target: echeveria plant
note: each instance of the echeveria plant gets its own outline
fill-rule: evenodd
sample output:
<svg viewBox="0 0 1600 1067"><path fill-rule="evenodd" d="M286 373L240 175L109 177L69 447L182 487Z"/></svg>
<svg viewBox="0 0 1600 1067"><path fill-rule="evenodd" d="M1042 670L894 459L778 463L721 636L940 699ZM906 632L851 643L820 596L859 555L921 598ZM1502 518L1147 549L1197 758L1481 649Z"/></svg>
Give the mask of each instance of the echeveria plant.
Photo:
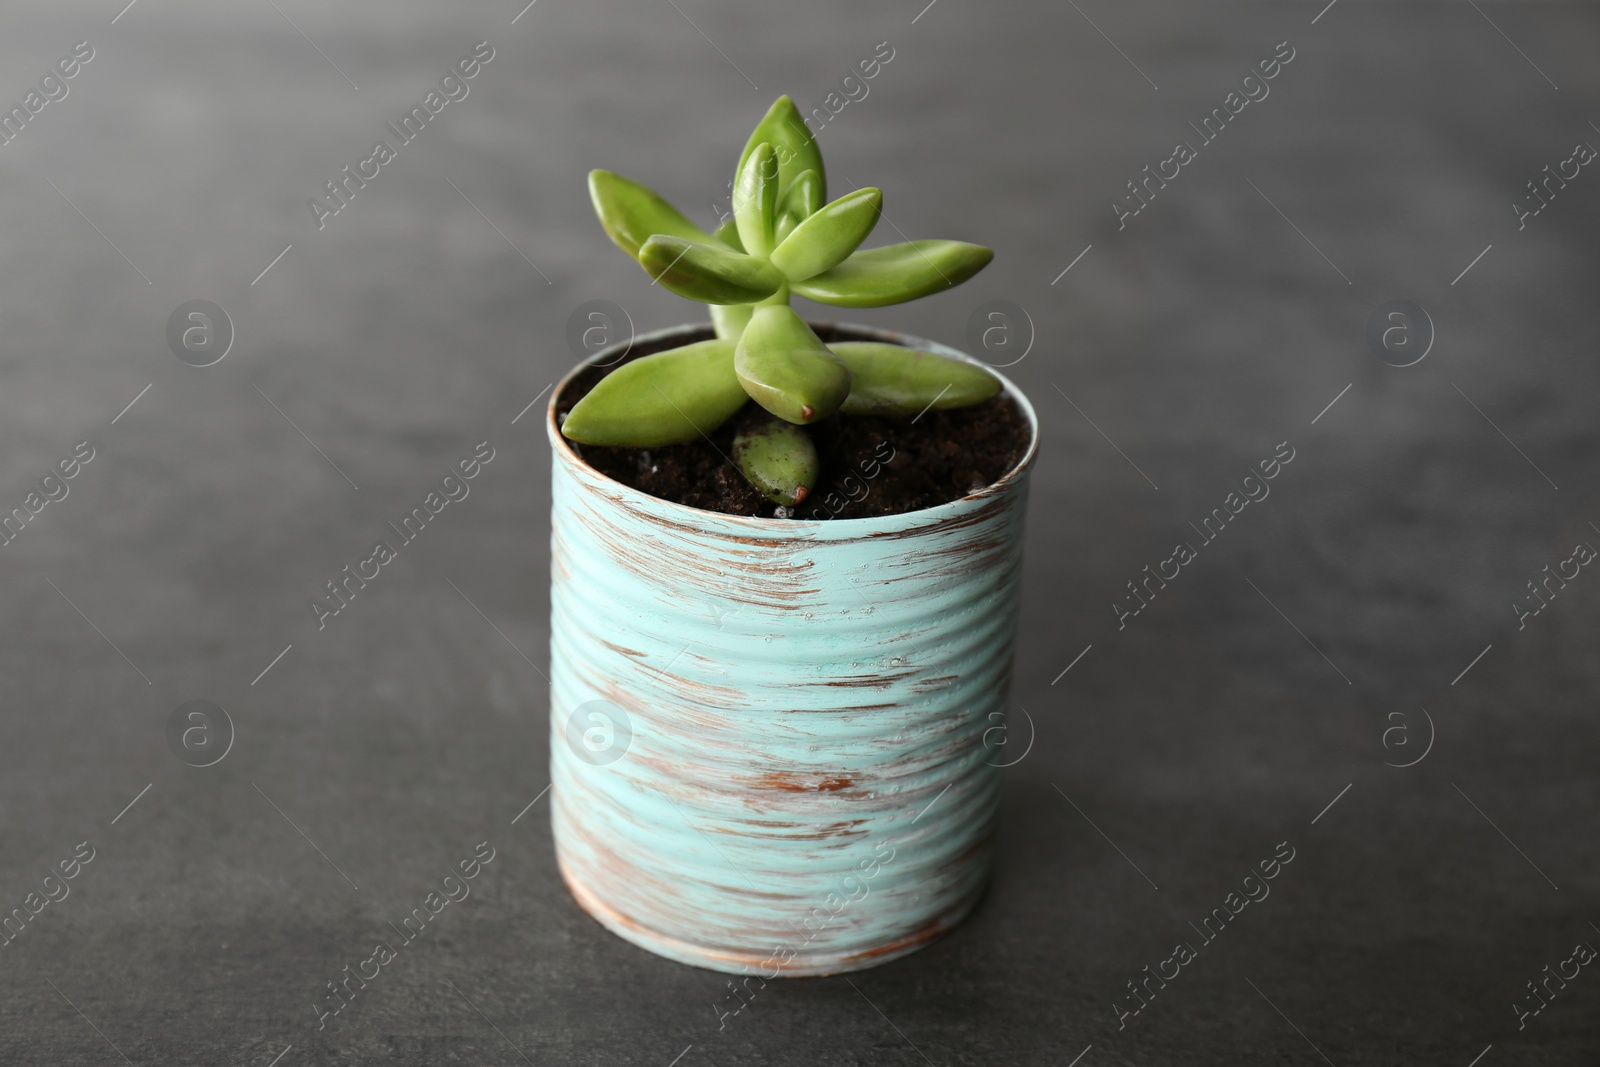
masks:
<svg viewBox="0 0 1600 1067"><path fill-rule="evenodd" d="M733 218L710 235L645 185L600 169L589 174L590 194L605 232L663 287L710 306L717 337L634 360L611 371L568 414L561 431L580 444L649 448L684 442L715 431L751 399L776 418L740 434L733 443L733 459L751 485L777 504L793 506L805 499L820 475L817 450L804 426L839 413L903 416L976 404L998 393L999 379L975 364L892 344L861 342L824 343L788 303L792 294L844 307L876 307L908 301L961 284L990 262L992 250L964 242L922 239L858 252L880 217L882 196L878 188L861 188L828 203L821 153L791 98L782 95L758 124L739 159L733 187Z"/></svg>

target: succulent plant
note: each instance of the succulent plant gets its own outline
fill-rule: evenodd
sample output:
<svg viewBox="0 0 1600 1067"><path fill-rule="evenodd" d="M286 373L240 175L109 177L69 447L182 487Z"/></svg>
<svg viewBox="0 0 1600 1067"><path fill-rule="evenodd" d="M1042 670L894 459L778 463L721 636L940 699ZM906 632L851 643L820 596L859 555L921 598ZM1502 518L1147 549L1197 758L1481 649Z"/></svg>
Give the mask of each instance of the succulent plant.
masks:
<svg viewBox="0 0 1600 1067"><path fill-rule="evenodd" d="M940 292L972 277L993 259L989 248L957 241L919 240L858 251L881 217L882 192L862 187L828 203L821 152L791 99L782 95L757 125L740 156L733 185L733 218L709 234L650 188L609 171L593 170L588 177L591 197L605 232L657 282L674 293L709 305L717 337L633 360L612 370L567 414L561 432L581 444L648 448L684 442L712 433L751 400L776 418L741 433L733 443L733 460L752 486L775 503L791 507L803 501L821 476L817 450L803 427L839 413L903 416L979 403L999 392L999 380L979 365L898 345L866 342L825 343L789 305L792 294L844 307L879 307Z"/></svg>

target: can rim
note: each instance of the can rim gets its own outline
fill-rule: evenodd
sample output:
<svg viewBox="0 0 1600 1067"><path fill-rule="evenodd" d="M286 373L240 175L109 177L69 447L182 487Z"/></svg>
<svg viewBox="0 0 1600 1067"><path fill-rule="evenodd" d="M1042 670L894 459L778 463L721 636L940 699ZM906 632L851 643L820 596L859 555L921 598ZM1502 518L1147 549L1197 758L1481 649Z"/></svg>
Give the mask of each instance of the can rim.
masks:
<svg viewBox="0 0 1600 1067"><path fill-rule="evenodd" d="M802 519L736 515L687 505L654 496L615 480L589 464L575 451L557 424L557 405L563 393L577 375L592 366L607 363L636 344L704 332L714 327L708 323L686 324L646 332L600 350L571 368L553 387L546 409L546 431L556 457L611 487L619 503L640 514L653 514L659 508L671 513L697 517L696 524L722 523L768 534L788 531L798 537L841 522L858 531L873 523L901 525L909 522L915 527L935 526L966 506L1001 496L1022 480L1038 453L1039 429L1037 415L1029 399L1016 384L993 367L958 349L910 334L852 323L811 323L856 335L855 339L905 345L984 367L1001 381L1003 390L1026 416L1030 439L1020 459L994 482L950 501L913 511L889 515L839 519Z"/></svg>

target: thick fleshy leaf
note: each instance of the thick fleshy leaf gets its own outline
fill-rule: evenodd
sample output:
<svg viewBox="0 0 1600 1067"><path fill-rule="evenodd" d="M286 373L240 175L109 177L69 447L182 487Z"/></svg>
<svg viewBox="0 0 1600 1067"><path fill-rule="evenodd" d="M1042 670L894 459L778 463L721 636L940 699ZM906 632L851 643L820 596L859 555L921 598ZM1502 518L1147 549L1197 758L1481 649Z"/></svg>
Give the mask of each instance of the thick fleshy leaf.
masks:
<svg viewBox="0 0 1600 1067"><path fill-rule="evenodd" d="M802 221L770 255L770 262L792 281L801 281L833 268L850 256L874 228L881 214L882 195L879 189L868 187L853 192L826 205Z"/></svg>
<svg viewBox="0 0 1600 1067"><path fill-rule="evenodd" d="M815 444L806 430L781 420L772 420L756 428L742 432L732 441L733 459L746 479L769 500L791 508L803 502L817 483L821 464Z"/></svg>
<svg viewBox="0 0 1600 1067"><path fill-rule="evenodd" d="M740 156L736 174L742 172L745 162L761 143L773 145L778 163L779 191L781 197L804 171L811 170L817 174L819 187L818 202L825 201L825 172L820 151L799 110L788 96L779 97L756 127Z"/></svg>
<svg viewBox="0 0 1600 1067"><path fill-rule="evenodd" d="M823 180L817 172L808 170L799 174L785 191L779 205L780 212L786 211L795 215L801 221L823 207L825 197Z"/></svg>
<svg viewBox="0 0 1600 1067"><path fill-rule="evenodd" d="M993 251L982 246L947 240L919 240L854 253L834 268L792 286L794 292L817 302L850 307L878 307L907 301L948 289L972 277L993 259Z"/></svg>
<svg viewBox="0 0 1600 1067"><path fill-rule="evenodd" d="M710 305L711 318L718 338L736 342L749 322L753 309L751 304L734 304L732 305Z"/></svg>
<svg viewBox="0 0 1600 1067"><path fill-rule="evenodd" d="M637 259L641 247L651 235L662 234L699 242L708 242L711 237L649 187L617 174L597 169L589 173L589 190L596 212L605 231L618 246Z"/></svg>
<svg viewBox="0 0 1600 1067"><path fill-rule="evenodd" d="M564 436L584 444L649 448L684 442L712 432L743 406L748 397L733 370L734 343L719 339L700 342L637 359L613 369L569 412L561 427Z"/></svg>
<svg viewBox="0 0 1600 1067"><path fill-rule="evenodd" d="M800 222L800 218L791 212L785 210L780 212L774 231L774 246L781 244Z"/></svg>
<svg viewBox="0 0 1600 1067"><path fill-rule="evenodd" d="M732 250L719 243L699 243L672 236L654 235L644 242L639 251L639 261L646 271L665 288L689 299L709 304L747 304L763 300L779 290L786 283L781 273L764 261Z"/></svg>
<svg viewBox="0 0 1600 1067"><path fill-rule="evenodd" d="M764 259L770 255L774 244L773 235L778 197L778 169L773 147L764 142L750 155L740 171L735 184L733 203L739 238L746 252Z"/></svg>
<svg viewBox="0 0 1600 1067"><path fill-rule="evenodd" d="M838 410L850 391L850 371L817 337L810 328L788 305L775 305L756 308L735 349L734 369L746 392L766 410L791 423L806 424L828 416Z"/></svg>
<svg viewBox="0 0 1600 1067"><path fill-rule="evenodd" d="M875 342L838 342L828 346L850 370L852 377L851 391L841 408L844 413L892 416L915 416L930 408L940 410L970 406L995 396L1001 388L1000 380L985 368L970 362L902 346Z"/></svg>
<svg viewBox="0 0 1600 1067"><path fill-rule="evenodd" d="M739 252L746 251L738 236L737 225L734 220L730 219L723 223L714 231L713 236L716 240Z"/></svg>

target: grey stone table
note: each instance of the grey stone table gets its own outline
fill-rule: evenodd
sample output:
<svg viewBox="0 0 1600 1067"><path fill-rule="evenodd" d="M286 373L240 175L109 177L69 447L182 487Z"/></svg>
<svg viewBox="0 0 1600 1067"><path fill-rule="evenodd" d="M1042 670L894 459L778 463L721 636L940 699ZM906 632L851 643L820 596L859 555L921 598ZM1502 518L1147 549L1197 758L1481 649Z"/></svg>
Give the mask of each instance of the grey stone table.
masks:
<svg viewBox="0 0 1600 1067"><path fill-rule="evenodd" d="M41 908L0 955L0 1064L548 1064L1592 1064L1600 1054L1600 976L1574 947L1600 941L1596 744L1600 583L1573 547L1600 543L1596 264L1600 179L1573 148L1600 144L1600 20L1588 5L1479 3L734 3L729 0L201 3L197 0L79 1L0 11L0 104L18 107L1 148L0 505L37 512L3 549L0 909ZM547 452L534 400L572 361L567 320L587 300L619 303L641 330L699 317L606 244L589 213L582 175L594 165L645 177L706 222L745 132L780 91L816 109L835 186L880 184L895 230L991 243L996 263L967 287L917 305L849 316L961 344L992 300L1016 306L993 347L1042 416L997 868L986 902L956 934L900 962L846 978L775 983L719 1026L725 977L649 957L604 932L570 901L554 868L546 814ZM480 440L495 454L470 491L322 630L306 604ZM472 889L321 1030L315 1002L481 841L494 850ZM333 215L308 207L483 40L477 76ZM166 740L173 709L197 699L226 708L234 737L214 766L185 766ZM173 311L201 299L225 310L232 347L207 368L176 360L165 335ZM892 56L846 105L841 78L883 43ZM1245 474L1288 453L1265 498L1244 504ZM63 900L30 897L63 861L76 873ZM1276 853L1293 857L1263 889L1245 875ZM1216 508L1239 511L1213 540L1200 529ZM1213 939L1202 923L1216 908L1239 911Z"/></svg>

